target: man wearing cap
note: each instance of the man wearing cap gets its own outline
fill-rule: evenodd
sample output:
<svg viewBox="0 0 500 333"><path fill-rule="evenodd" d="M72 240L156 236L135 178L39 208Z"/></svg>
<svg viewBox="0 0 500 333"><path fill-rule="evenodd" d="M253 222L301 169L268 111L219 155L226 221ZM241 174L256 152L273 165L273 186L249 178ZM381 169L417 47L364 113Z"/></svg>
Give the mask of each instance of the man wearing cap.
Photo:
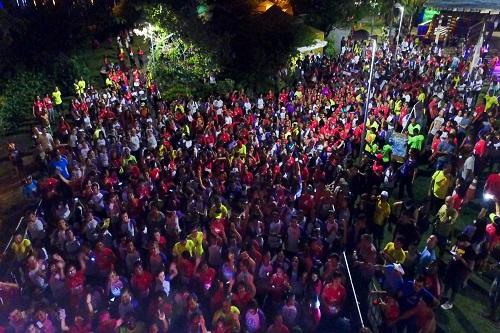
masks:
<svg viewBox="0 0 500 333"><path fill-rule="evenodd" d="M390 294L396 294L400 290L403 285L403 276L405 273L403 268L401 264L395 263L394 264L380 265L376 265L375 268L381 270L384 275L383 284L382 288Z"/></svg>

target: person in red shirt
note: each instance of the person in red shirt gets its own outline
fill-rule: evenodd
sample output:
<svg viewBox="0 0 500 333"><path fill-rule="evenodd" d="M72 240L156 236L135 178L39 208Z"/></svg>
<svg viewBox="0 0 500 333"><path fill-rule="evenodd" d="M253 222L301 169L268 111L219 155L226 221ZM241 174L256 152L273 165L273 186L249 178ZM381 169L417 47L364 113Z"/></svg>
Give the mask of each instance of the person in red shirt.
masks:
<svg viewBox="0 0 500 333"><path fill-rule="evenodd" d="M81 299L83 298L85 282L86 281L85 274L85 266L82 259L81 264L82 268L78 272L74 265L69 265L67 269L66 280L66 286L69 292L70 298L70 306L76 310L80 304Z"/></svg>
<svg viewBox="0 0 500 333"><path fill-rule="evenodd" d="M332 278L331 282L327 283L323 289L321 296L321 300L326 313L333 314L337 314L342 308L347 295L346 288L343 286L341 281L342 277L340 273L336 272L332 274Z"/></svg>
<svg viewBox="0 0 500 333"><path fill-rule="evenodd" d="M216 275L216 270L208 266L208 264L204 261L202 261L199 266L197 273L196 272L195 277L199 282L203 288L203 289L206 293L211 287L213 282Z"/></svg>
<svg viewBox="0 0 500 333"><path fill-rule="evenodd" d="M187 282L191 281L194 275L195 271L195 264L194 264L192 259L187 251L182 253L182 255L178 260L178 267L179 275Z"/></svg>
<svg viewBox="0 0 500 333"><path fill-rule="evenodd" d="M484 188L484 193L486 194L487 193L493 196L493 200L497 203L500 199L500 173L494 173L489 175L486 181Z"/></svg>
<svg viewBox="0 0 500 333"><path fill-rule="evenodd" d="M487 149L487 142L483 133L479 133L479 139L474 146L473 151L473 152L476 157L476 170L474 170L476 174L480 174L484 166Z"/></svg>
<svg viewBox="0 0 500 333"><path fill-rule="evenodd" d="M272 293L274 299L280 301L283 297L284 294L286 290L289 286L288 276L285 273L283 267L279 266L276 269L276 273L273 274L271 278L271 295Z"/></svg>
<svg viewBox="0 0 500 333"><path fill-rule="evenodd" d="M42 99L41 100L40 96L36 96L32 109L33 111L33 115L41 125L45 127L49 125L49 120L46 106Z"/></svg>
<svg viewBox="0 0 500 333"><path fill-rule="evenodd" d="M138 296L144 299L148 297L154 280L153 276L148 272L144 270L141 262L136 262L134 266L134 272L131 279L131 285L136 291Z"/></svg>
<svg viewBox="0 0 500 333"><path fill-rule="evenodd" d="M439 112L439 105L438 107L439 102L439 98L436 96L434 96L434 97L431 101L428 106L430 114L431 119L432 119L436 118Z"/></svg>
<svg viewBox="0 0 500 333"><path fill-rule="evenodd" d="M102 241L98 241L96 244L94 253L95 257L96 266L99 272L102 277L108 276L111 271L114 267L114 265L116 258L112 250L105 246Z"/></svg>
<svg viewBox="0 0 500 333"><path fill-rule="evenodd" d="M250 301L252 300L255 295L256 291L255 286L251 283L239 282L236 287L236 293L232 297L232 303L239 309L241 313L246 313L246 311Z"/></svg>
<svg viewBox="0 0 500 333"><path fill-rule="evenodd" d="M270 325L267 331L267 333L289 333L289 330L283 321L283 317L281 313L278 313L274 318L273 323L274 324Z"/></svg>
<svg viewBox="0 0 500 333"><path fill-rule="evenodd" d="M494 221L486 226L486 232L488 240L488 246L490 250L492 250L497 247L500 243L500 217L496 216Z"/></svg>

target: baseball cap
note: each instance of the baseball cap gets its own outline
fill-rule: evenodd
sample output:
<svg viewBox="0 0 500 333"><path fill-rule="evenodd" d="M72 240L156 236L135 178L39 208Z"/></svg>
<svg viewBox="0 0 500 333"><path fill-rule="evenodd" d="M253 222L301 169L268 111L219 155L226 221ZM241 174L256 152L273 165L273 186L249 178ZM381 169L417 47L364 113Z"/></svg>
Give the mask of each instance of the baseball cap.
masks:
<svg viewBox="0 0 500 333"><path fill-rule="evenodd" d="M406 274L405 273L403 268L401 264L397 263L394 263L393 266L394 266L394 270L398 272L402 275Z"/></svg>
<svg viewBox="0 0 500 333"><path fill-rule="evenodd" d="M385 191L383 191L380 193L381 197L388 198L389 196L388 192L384 190Z"/></svg>

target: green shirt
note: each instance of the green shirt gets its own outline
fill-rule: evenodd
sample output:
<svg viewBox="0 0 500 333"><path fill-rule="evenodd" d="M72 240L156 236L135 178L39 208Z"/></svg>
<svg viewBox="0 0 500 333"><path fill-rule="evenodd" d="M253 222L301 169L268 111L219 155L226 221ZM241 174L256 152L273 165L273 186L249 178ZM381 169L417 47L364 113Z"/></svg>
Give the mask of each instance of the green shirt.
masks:
<svg viewBox="0 0 500 333"><path fill-rule="evenodd" d="M383 162L389 162L391 157L392 149L392 148L389 144L385 144L382 149L382 153L383 157L382 156Z"/></svg>
<svg viewBox="0 0 500 333"><path fill-rule="evenodd" d="M416 149L420 151L422 150L424 141L425 141L425 137L421 134L408 138L408 144L410 148Z"/></svg>
<svg viewBox="0 0 500 333"><path fill-rule="evenodd" d="M417 129L420 131L421 130L421 126L417 123L418 124L414 124L410 123L408 127L408 131L411 136L415 135L414 134L414 130Z"/></svg>
<svg viewBox="0 0 500 333"><path fill-rule="evenodd" d="M485 107L485 111L487 111L495 105L499 105L498 100L496 96L492 96L486 95L485 98L486 102Z"/></svg>

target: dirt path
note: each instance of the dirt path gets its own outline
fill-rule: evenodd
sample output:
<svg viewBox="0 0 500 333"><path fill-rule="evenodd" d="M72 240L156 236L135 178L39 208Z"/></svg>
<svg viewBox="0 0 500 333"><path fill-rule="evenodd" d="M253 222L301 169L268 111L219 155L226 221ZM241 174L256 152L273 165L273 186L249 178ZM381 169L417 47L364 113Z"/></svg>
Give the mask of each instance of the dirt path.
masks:
<svg viewBox="0 0 500 333"><path fill-rule="evenodd" d="M0 139L0 244L2 244L0 250L2 250L5 243L10 237L13 229L16 226L19 219L23 214L26 203L22 196L22 189L20 180L19 180L11 163L8 159L7 150L7 143L14 142L20 150L23 156L26 174L33 172L32 163L32 145L29 133L29 128L21 128L18 134L6 136Z"/></svg>

